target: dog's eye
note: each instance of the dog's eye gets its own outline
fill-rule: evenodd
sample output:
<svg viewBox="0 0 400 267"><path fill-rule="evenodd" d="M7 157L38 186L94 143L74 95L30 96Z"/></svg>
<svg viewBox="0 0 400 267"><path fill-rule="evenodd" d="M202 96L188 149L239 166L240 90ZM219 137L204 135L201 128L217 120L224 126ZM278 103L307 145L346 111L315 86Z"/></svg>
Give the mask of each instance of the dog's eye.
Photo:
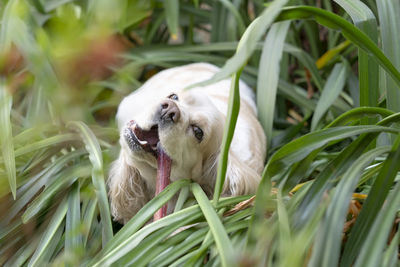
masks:
<svg viewBox="0 0 400 267"><path fill-rule="evenodd" d="M178 96L174 93L170 95L169 94L168 98L173 100L178 101L179 100Z"/></svg>
<svg viewBox="0 0 400 267"><path fill-rule="evenodd" d="M198 139L199 142L201 142L203 138L204 133L203 133L202 129L195 125L192 125L192 127L194 134L195 138Z"/></svg>

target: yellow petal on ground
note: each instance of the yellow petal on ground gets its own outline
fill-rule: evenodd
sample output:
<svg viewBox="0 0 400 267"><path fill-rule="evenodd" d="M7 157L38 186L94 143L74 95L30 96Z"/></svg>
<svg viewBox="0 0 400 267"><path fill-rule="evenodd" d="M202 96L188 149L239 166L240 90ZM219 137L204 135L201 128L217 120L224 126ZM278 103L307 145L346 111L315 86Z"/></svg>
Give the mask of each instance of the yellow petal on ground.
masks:
<svg viewBox="0 0 400 267"><path fill-rule="evenodd" d="M367 194L353 193L352 197L354 198L352 199L366 199L368 195Z"/></svg>
<svg viewBox="0 0 400 267"><path fill-rule="evenodd" d="M316 61L316 65L318 69L320 69L324 67L328 62L336 56L342 51L350 45L352 43L348 40L346 40L335 47L329 50L325 53Z"/></svg>

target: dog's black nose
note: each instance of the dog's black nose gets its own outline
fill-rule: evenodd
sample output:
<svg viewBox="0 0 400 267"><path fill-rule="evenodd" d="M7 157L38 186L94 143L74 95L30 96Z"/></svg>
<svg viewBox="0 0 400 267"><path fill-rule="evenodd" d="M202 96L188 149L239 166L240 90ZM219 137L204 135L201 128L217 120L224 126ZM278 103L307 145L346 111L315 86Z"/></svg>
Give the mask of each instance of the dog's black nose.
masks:
<svg viewBox="0 0 400 267"><path fill-rule="evenodd" d="M165 99L167 100L162 101L160 105L160 120L164 122L170 122L175 123L179 120L180 116L180 111L176 103L173 101L169 99Z"/></svg>

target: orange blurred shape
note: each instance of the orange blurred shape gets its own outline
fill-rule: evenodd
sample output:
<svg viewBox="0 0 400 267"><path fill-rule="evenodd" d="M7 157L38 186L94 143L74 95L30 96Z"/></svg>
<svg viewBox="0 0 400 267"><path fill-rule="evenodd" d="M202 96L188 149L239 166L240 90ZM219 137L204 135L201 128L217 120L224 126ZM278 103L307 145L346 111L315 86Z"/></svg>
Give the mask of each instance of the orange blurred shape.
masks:
<svg viewBox="0 0 400 267"><path fill-rule="evenodd" d="M21 54L17 48L13 45L8 49L0 52L0 75L3 76L7 76L20 71L23 68L24 64L24 60Z"/></svg>
<svg viewBox="0 0 400 267"><path fill-rule="evenodd" d="M0 52L0 77L6 77L8 86L6 88L11 94L15 93L22 83L23 84L25 82L27 75L26 71L22 71L25 66L25 62L22 55L15 45L11 45L10 48Z"/></svg>
<svg viewBox="0 0 400 267"><path fill-rule="evenodd" d="M112 75L112 69L109 67L117 67L123 65L123 59L119 55L131 47L131 45L127 39L120 35L115 34L102 38L91 40L85 49L73 57L66 63L67 65L65 70L66 72L66 79L72 86L79 86L91 81L96 81L105 79Z"/></svg>

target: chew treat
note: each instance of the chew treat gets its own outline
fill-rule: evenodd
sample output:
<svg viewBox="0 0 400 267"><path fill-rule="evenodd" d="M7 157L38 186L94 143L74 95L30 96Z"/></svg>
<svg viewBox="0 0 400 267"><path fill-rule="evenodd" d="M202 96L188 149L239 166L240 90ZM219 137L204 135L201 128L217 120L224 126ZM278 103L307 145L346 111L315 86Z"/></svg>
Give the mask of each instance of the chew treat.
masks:
<svg viewBox="0 0 400 267"><path fill-rule="evenodd" d="M165 189L165 188L170 182L171 165L171 161L170 157L166 154L159 142L157 148L157 171L156 190L155 194L156 196ZM166 204L154 214L153 221L155 221L164 217L167 213L167 208L168 204Z"/></svg>

